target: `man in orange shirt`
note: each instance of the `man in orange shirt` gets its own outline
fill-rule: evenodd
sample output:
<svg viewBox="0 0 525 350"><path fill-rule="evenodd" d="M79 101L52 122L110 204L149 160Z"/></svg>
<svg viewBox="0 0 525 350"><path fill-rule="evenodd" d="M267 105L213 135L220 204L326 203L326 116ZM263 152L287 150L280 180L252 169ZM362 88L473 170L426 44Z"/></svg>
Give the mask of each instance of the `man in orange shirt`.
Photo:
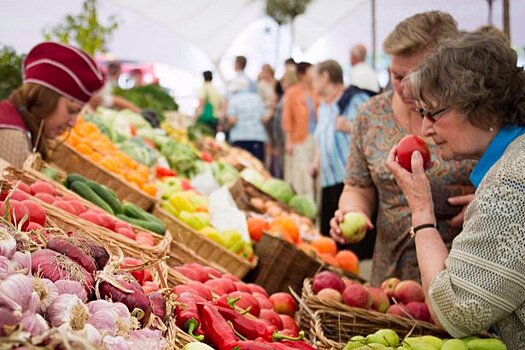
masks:
<svg viewBox="0 0 525 350"><path fill-rule="evenodd" d="M297 71L298 83L292 87L286 92L283 110L282 125L285 136L285 180L291 184L297 194L305 195L315 199L315 192L314 179L310 176L309 169L309 165L314 157L316 144L313 135L316 123L316 113L318 105L318 97L312 85L312 64L305 62L300 62L297 66Z"/></svg>

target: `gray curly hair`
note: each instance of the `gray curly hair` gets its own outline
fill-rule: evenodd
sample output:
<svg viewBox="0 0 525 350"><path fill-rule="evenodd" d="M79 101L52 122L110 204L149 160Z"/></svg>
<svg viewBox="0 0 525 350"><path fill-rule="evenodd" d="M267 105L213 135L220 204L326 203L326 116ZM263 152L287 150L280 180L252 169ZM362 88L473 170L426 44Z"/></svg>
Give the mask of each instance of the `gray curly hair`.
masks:
<svg viewBox="0 0 525 350"><path fill-rule="evenodd" d="M489 129L494 126L500 126L504 124L525 125L525 72L522 67L517 67L517 54L505 41L496 36L485 33L474 32L463 34L459 37L443 41L434 53L427 57L418 69L410 74L407 78L414 98L424 108L433 109L439 107L451 107L456 109L466 116L472 125L482 129Z"/></svg>

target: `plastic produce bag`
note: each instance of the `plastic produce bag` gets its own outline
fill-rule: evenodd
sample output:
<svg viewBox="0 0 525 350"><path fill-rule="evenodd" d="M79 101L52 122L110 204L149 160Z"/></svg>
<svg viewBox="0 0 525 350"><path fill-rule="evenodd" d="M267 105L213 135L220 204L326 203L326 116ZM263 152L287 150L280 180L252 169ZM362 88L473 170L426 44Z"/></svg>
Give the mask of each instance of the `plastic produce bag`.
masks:
<svg viewBox="0 0 525 350"><path fill-rule="evenodd" d="M233 230L238 232L242 235L244 242L250 242L250 239L248 231L246 216L244 212L238 209L227 187L224 186L219 189L212 192L208 199L208 206L211 217L211 225L219 231Z"/></svg>

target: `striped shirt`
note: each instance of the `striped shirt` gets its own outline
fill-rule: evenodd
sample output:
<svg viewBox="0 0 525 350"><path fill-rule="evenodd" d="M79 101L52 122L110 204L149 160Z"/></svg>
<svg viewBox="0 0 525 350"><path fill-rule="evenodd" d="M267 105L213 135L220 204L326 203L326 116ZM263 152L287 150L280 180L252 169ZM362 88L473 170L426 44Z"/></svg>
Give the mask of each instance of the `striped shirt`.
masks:
<svg viewBox="0 0 525 350"><path fill-rule="evenodd" d="M230 131L230 142L241 141L254 141L267 142L267 136L261 120L265 113L265 109L262 100L258 94L247 91L243 91L234 94L229 101L228 106L228 116L237 118L237 121Z"/></svg>
<svg viewBox="0 0 525 350"><path fill-rule="evenodd" d="M336 101L330 104L320 103L318 110L318 119L316 128L314 133L316 140L320 156L320 173L321 187L327 187L342 183L345 181L345 170L349 153L350 141L349 134L337 131L335 127L336 119L339 114L339 108ZM343 116L349 120L354 120L358 107L369 98L367 94L363 93L359 93L354 96L345 110Z"/></svg>

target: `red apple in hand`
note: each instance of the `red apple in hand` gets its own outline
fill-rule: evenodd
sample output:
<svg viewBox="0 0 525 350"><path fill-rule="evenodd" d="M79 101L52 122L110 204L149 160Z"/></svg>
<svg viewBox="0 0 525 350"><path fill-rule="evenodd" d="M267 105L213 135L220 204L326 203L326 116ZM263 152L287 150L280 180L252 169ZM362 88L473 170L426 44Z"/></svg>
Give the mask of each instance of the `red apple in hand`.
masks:
<svg viewBox="0 0 525 350"><path fill-rule="evenodd" d="M413 151L419 151L423 157L423 161L424 169L428 169L431 165L431 161L430 153L429 149L427 145L422 139L415 135L407 135L400 140L397 147L397 161L402 167L411 172L411 159Z"/></svg>

